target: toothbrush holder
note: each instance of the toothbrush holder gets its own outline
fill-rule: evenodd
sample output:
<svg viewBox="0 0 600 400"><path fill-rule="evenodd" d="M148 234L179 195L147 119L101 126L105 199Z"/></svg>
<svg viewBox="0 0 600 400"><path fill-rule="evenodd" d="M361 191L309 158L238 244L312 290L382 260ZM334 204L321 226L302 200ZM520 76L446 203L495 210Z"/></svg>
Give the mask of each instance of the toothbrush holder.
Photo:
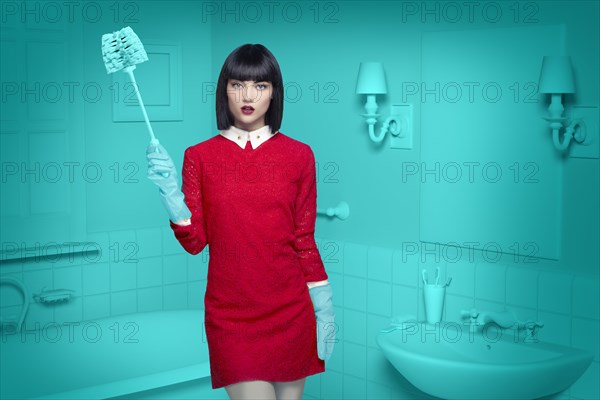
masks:
<svg viewBox="0 0 600 400"><path fill-rule="evenodd" d="M426 315L426 320L428 324L433 324L441 322L442 315L445 295L446 286L432 284L424 285L424 300Z"/></svg>

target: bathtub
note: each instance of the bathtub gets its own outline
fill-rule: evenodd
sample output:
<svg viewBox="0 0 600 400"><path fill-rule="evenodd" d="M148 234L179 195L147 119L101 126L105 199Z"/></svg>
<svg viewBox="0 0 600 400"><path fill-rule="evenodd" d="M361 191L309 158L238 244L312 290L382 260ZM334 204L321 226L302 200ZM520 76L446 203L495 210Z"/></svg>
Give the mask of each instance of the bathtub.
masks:
<svg viewBox="0 0 600 400"><path fill-rule="evenodd" d="M175 392L179 390L184 398L226 398L223 393L211 388L208 350L204 328L204 310L181 310L173 311L139 313L73 323L37 324L41 329L34 330L35 326L26 323L20 333L6 329L0 332L0 399L88 399L133 398L143 392L143 398L176 398Z"/></svg>

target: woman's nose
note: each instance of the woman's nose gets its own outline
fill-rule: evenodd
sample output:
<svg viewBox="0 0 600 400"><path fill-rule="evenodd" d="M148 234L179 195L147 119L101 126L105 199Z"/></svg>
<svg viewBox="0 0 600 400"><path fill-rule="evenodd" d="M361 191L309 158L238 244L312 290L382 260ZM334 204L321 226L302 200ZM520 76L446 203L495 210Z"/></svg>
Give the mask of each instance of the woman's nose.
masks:
<svg viewBox="0 0 600 400"><path fill-rule="evenodd" d="M246 87L242 90L243 94L243 98L245 102L251 101L255 101L257 97L257 92L254 88L250 87Z"/></svg>

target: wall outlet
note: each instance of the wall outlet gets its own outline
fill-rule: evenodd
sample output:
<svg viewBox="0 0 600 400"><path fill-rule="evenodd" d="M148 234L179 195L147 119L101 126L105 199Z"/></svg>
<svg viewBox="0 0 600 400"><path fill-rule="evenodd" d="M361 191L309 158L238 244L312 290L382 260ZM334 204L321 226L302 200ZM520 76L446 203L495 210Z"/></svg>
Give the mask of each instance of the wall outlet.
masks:
<svg viewBox="0 0 600 400"><path fill-rule="evenodd" d="M394 122L390 123L390 136L391 142L390 147L397 149L413 149L413 108L412 104L391 104L391 116L396 117Z"/></svg>
<svg viewBox="0 0 600 400"><path fill-rule="evenodd" d="M572 140L567 151L569 152L569 157L576 158L600 158L600 143L599 136L600 116L598 106L578 105L573 105L570 110L570 113L568 114L569 122L575 119L581 118L585 124L586 140L584 143L579 143L574 140Z"/></svg>

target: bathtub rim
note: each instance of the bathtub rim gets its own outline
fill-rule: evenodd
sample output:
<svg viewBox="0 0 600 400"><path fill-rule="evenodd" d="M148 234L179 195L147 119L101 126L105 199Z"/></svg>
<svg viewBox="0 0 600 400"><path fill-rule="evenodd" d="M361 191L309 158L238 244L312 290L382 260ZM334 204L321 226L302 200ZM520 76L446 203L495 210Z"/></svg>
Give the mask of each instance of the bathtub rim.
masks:
<svg viewBox="0 0 600 400"><path fill-rule="evenodd" d="M105 384L47 395L31 398L35 400L64 399L74 399L78 400L83 399L108 399L114 397L160 388L171 385L196 380L200 380L210 376L210 364L208 361L194 365L139 377L121 380Z"/></svg>

